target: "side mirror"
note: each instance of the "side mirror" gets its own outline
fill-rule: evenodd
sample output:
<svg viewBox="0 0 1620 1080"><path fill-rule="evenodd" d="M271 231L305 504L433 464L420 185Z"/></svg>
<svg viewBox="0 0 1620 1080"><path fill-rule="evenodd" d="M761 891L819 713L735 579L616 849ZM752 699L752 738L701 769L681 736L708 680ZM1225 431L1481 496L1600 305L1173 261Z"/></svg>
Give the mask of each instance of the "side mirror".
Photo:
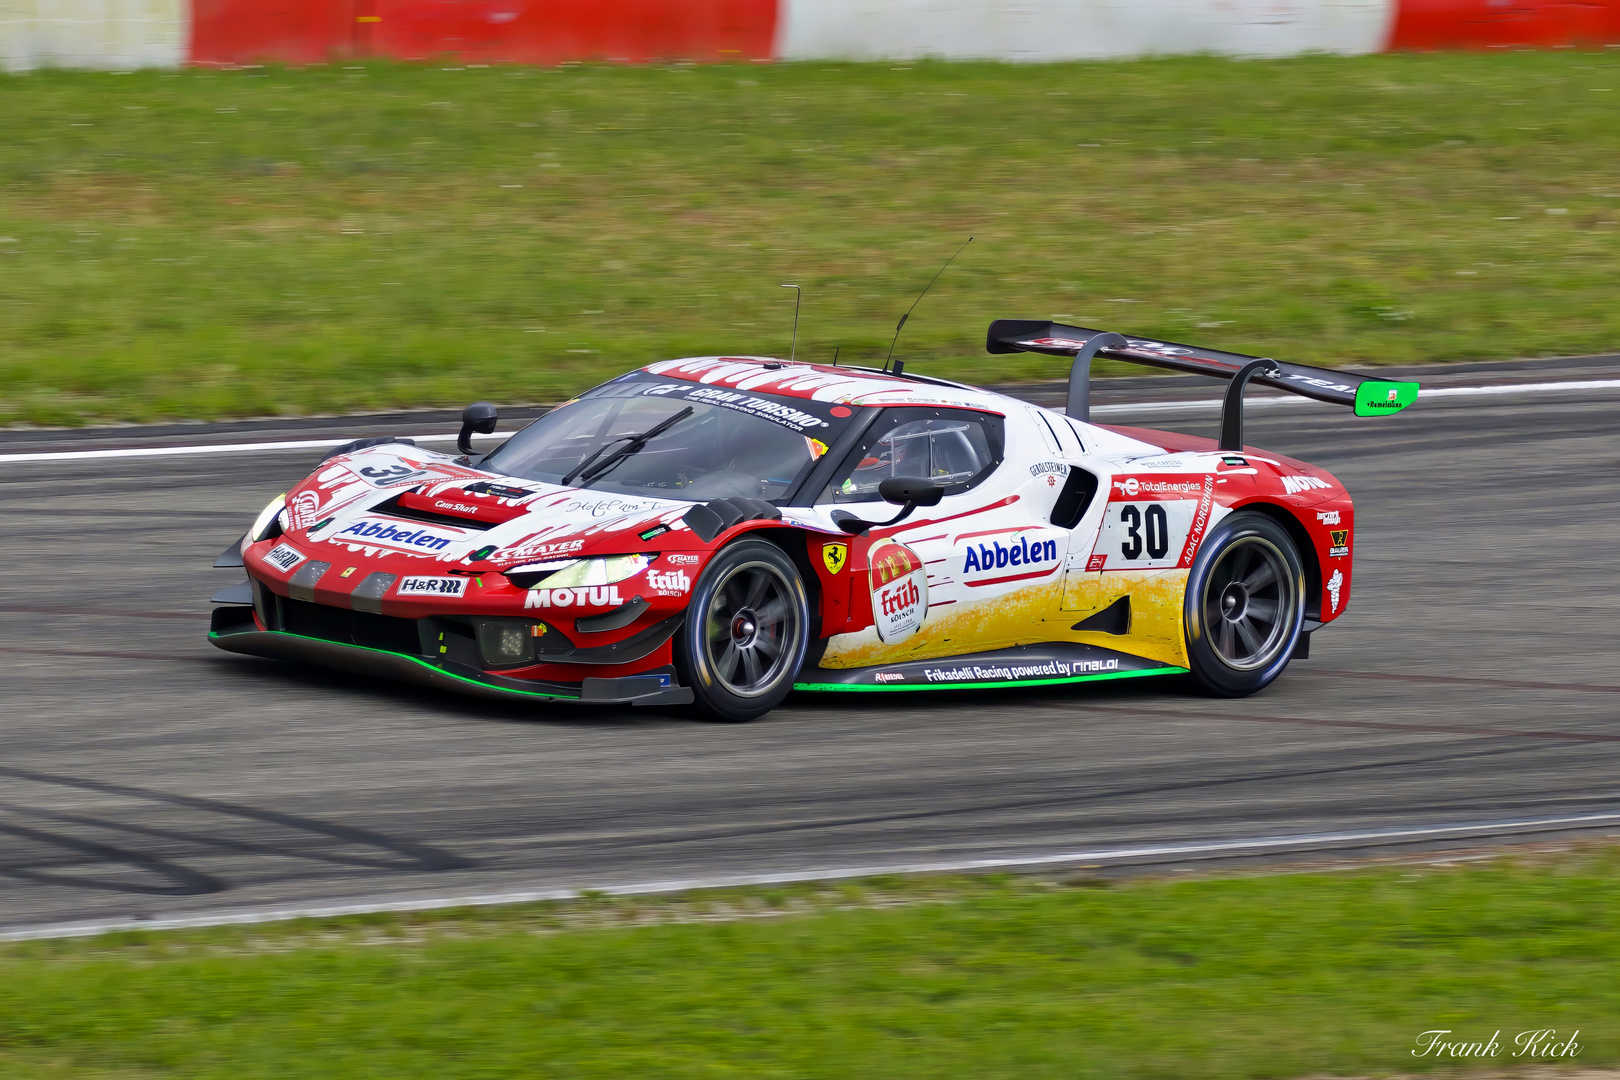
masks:
<svg viewBox="0 0 1620 1080"><path fill-rule="evenodd" d="M492 403L485 401L471 404L464 409L462 416L462 424L457 441L457 448L464 455L471 455L474 451L470 441L472 433L488 434L493 433L497 425L498 415L497 409Z"/></svg>
<svg viewBox="0 0 1620 1080"><path fill-rule="evenodd" d="M938 505L945 491L945 487L937 482L926 478L900 477L891 477L880 482L878 490L881 498L888 503L917 507Z"/></svg>
<svg viewBox="0 0 1620 1080"><path fill-rule="evenodd" d="M904 477L891 477L880 482L878 490L881 498L889 503L901 505L902 509L895 517L883 522L872 522L851 516L835 520L837 526L849 534L860 534L871 527L884 527L895 524L905 519L918 507L938 505L945 491L946 487L931 479Z"/></svg>

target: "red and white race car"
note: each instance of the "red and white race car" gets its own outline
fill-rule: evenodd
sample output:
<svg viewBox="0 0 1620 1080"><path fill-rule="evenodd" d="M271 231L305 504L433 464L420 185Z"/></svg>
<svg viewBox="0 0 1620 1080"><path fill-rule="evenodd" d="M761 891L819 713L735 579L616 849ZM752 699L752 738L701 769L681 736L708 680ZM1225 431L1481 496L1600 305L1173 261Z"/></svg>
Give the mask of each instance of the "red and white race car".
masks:
<svg viewBox="0 0 1620 1080"><path fill-rule="evenodd" d="M697 705L712 717L746 721L775 707L791 690L877 692L1043 685L1187 672L1211 694L1246 695L1268 685L1349 602L1354 542L1353 504L1341 484L1322 469L1242 444L1242 390L1250 381L1353 407L1364 416L1397 411L1415 399L1418 386L1044 322L997 321L988 334L991 352L1031 351L1074 357L1067 411L1057 412L984 390L903 372L794 363L756 356L666 360L626 374L554 409L479 458L469 436L495 429L493 406L468 407L457 457L394 439L367 439L334 450L307 479L273 502L215 565L245 565L248 582L218 594L210 638L219 648L536 701ZM1087 421L1088 366L1096 355L1230 379L1220 441Z"/></svg>

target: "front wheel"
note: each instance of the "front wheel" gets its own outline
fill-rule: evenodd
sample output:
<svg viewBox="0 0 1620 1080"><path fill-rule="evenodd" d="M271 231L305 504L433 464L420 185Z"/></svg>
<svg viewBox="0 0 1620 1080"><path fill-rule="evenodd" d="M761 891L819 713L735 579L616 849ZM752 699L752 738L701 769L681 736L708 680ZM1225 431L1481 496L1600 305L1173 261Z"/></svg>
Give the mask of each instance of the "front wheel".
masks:
<svg viewBox="0 0 1620 1080"><path fill-rule="evenodd" d="M1203 690L1216 696L1239 697L1255 693L1275 680L1288 664L1302 628L1305 589L1303 568L1299 553L1284 527L1261 513L1238 512L1221 522L1204 542L1191 569L1184 603L1188 658L1192 676Z"/></svg>
<svg viewBox="0 0 1620 1080"><path fill-rule="evenodd" d="M773 709L788 695L805 657L808 640L808 602L802 580L792 561L777 547L764 541L743 539L723 549L709 562L693 591L685 625L675 639L675 659L679 673L692 690L698 707L714 718L734 722L749 721Z"/></svg>

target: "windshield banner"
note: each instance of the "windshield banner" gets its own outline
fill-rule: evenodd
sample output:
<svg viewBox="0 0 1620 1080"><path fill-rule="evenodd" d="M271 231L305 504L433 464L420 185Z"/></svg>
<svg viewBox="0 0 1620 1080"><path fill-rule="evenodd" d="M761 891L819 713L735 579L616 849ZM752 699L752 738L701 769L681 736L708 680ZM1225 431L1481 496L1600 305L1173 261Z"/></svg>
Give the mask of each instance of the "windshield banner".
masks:
<svg viewBox="0 0 1620 1080"><path fill-rule="evenodd" d="M743 391L671 380L647 386L641 392L643 396L665 397L690 403L716 406L765 419L801 434L832 428L831 413L832 403L795 399L789 401Z"/></svg>

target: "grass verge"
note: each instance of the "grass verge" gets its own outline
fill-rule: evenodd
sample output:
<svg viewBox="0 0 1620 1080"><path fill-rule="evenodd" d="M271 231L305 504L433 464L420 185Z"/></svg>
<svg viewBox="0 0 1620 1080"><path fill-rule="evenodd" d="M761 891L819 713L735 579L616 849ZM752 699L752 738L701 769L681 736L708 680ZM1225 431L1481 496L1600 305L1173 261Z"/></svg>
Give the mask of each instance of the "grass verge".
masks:
<svg viewBox="0 0 1620 1080"><path fill-rule="evenodd" d="M551 905L13 945L0 948L0 1071L8 1077L355 1078L612 1077L1262 1077L1427 1071L1456 1064L1411 1056L1417 1033L1442 1027L1470 1040L1540 1028L1580 1029L1578 1066L1620 1062L1620 847L1440 868L1375 868L1346 873L1187 880L928 878Z"/></svg>
<svg viewBox="0 0 1620 1080"><path fill-rule="evenodd" d="M1501 55L1404 55L1241 62L1207 58L1045 65L962 64L491 68L386 66L0 76L0 422L56 424L458 405L477 397L551 401L652 358L715 352L788 352L793 296L780 281L806 287L798 355L866 362L882 355L897 317L965 235L977 238L908 325L899 353L935 372L988 382L1062 375L1048 360L984 356L983 331L993 316L1050 317L1307 361L1357 363L1595 352L1620 346L1612 277L1620 251L1620 54L1527 52Z"/></svg>

